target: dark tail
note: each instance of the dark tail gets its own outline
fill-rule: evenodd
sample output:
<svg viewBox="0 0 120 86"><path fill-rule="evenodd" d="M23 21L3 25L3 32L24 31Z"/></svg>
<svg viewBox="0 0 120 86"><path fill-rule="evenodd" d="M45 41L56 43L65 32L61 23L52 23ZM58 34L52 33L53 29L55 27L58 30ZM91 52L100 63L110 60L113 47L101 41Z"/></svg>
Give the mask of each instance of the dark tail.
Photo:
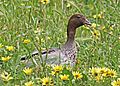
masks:
<svg viewBox="0 0 120 86"><path fill-rule="evenodd" d="M31 57L33 57L37 55L39 55L39 51L35 50L37 51L32 52L32 54L27 56L27 55L22 56L21 59L21 60L25 60Z"/></svg>
<svg viewBox="0 0 120 86"><path fill-rule="evenodd" d="M34 50L36 51L32 52L31 57L30 55L28 56L25 55L21 57L21 60L26 60L28 58L33 57L37 55L39 55L39 51L38 50ZM55 52L55 49L51 49L47 51L47 50L41 52L42 55L47 54L51 54L49 53Z"/></svg>

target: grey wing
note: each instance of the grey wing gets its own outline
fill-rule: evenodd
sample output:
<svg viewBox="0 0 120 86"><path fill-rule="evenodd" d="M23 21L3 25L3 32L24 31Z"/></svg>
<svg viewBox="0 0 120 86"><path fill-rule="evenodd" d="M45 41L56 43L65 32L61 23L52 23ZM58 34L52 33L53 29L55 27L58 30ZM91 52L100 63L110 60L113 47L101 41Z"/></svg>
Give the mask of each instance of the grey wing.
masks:
<svg viewBox="0 0 120 86"><path fill-rule="evenodd" d="M36 51L32 52L31 56L32 62L31 61L27 63L29 64L27 64L28 66L32 64L33 61L35 65L36 63L36 66L38 62L42 63L42 61L46 62L48 64L60 64L61 51L60 53L61 50L57 48L53 48L53 49L46 50L41 52L42 58L39 58L41 57L37 55L40 55L38 50L34 50ZM27 60L28 56L22 56L21 60Z"/></svg>
<svg viewBox="0 0 120 86"><path fill-rule="evenodd" d="M43 61L44 61L48 64L60 64L60 60L61 54L59 50L46 54L43 54L42 57Z"/></svg>

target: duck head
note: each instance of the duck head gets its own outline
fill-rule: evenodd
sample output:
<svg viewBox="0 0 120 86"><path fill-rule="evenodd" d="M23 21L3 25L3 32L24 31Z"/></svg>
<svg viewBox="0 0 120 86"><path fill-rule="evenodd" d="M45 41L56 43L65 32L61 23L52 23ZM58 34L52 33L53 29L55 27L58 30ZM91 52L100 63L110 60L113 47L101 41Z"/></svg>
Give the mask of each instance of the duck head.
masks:
<svg viewBox="0 0 120 86"><path fill-rule="evenodd" d="M71 16L68 23L68 28L69 26L72 27L76 28L83 25L87 25L88 26L92 24L86 19L86 17L81 14L75 14Z"/></svg>
<svg viewBox="0 0 120 86"><path fill-rule="evenodd" d="M68 23L67 30L67 42L70 43L72 41L74 41L76 31L76 27L77 28L80 26L84 25L88 26L92 24L86 19L86 17L80 14L75 14L71 16Z"/></svg>

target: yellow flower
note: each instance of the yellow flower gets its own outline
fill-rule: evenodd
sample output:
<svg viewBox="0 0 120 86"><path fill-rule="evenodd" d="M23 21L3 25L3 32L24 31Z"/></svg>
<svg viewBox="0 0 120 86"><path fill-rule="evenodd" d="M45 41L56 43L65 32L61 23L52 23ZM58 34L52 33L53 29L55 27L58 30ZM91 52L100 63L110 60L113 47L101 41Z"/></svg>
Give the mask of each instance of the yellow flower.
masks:
<svg viewBox="0 0 120 86"><path fill-rule="evenodd" d="M6 49L9 51L13 51L14 49L14 47L12 46L6 46Z"/></svg>
<svg viewBox="0 0 120 86"><path fill-rule="evenodd" d="M103 78L100 74L98 75L94 78L98 81L102 80Z"/></svg>
<svg viewBox="0 0 120 86"><path fill-rule="evenodd" d="M2 57L2 61L5 62L9 61L11 58L12 57L8 56L6 57Z"/></svg>
<svg viewBox="0 0 120 86"><path fill-rule="evenodd" d="M100 14L94 15L93 14L93 18L97 19L96 18L102 19L100 18L104 18L103 15L102 11Z"/></svg>
<svg viewBox="0 0 120 86"><path fill-rule="evenodd" d="M29 39L26 39L22 42L26 44L30 43L30 40Z"/></svg>
<svg viewBox="0 0 120 86"><path fill-rule="evenodd" d="M72 68L69 64L68 66L66 66L67 71L68 70L72 70Z"/></svg>
<svg viewBox="0 0 120 86"><path fill-rule="evenodd" d="M51 74L54 75L57 73L53 71L52 70Z"/></svg>
<svg viewBox="0 0 120 86"><path fill-rule="evenodd" d="M112 30L113 30L113 27L111 25L109 29Z"/></svg>
<svg viewBox="0 0 120 86"><path fill-rule="evenodd" d="M117 25L113 24L111 25L110 25L109 29L112 30L114 30L114 27Z"/></svg>
<svg viewBox="0 0 120 86"><path fill-rule="evenodd" d="M45 77L41 79L42 85L43 86L52 86L53 84L52 79L48 77Z"/></svg>
<svg viewBox="0 0 120 86"><path fill-rule="evenodd" d="M25 86L33 86L33 83L35 82L30 81L28 82L27 83L26 81Z"/></svg>
<svg viewBox="0 0 120 86"><path fill-rule="evenodd" d="M96 80L99 81L103 79L102 75L101 77L101 71L100 73L101 68L96 68L92 67L90 70L90 71L93 76L93 78L94 76Z"/></svg>
<svg viewBox="0 0 120 86"><path fill-rule="evenodd" d="M73 75L75 79L80 79L84 76L82 74L76 71L77 72L72 72Z"/></svg>
<svg viewBox="0 0 120 86"><path fill-rule="evenodd" d="M34 31L34 33L40 33L41 31L38 27L37 30Z"/></svg>
<svg viewBox="0 0 120 86"><path fill-rule="evenodd" d="M54 72L57 73L58 73L63 70L63 67L61 65L57 65L53 67Z"/></svg>
<svg viewBox="0 0 120 86"><path fill-rule="evenodd" d="M120 37L118 37L118 38L120 42Z"/></svg>
<svg viewBox="0 0 120 86"><path fill-rule="evenodd" d="M93 18L97 18L97 15L93 15Z"/></svg>
<svg viewBox="0 0 120 86"><path fill-rule="evenodd" d="M114 77L118 76L117 75L116 71L115 71L111 69L110 69L106 72L106 76Z"/></svg>
<svg viewBox="0 0 120 86"><path fill-rule="evenodd" d="M94 76L98 76L100 73L100 68L95 68L97 67L94 68L93 66L90 70L91 74Z"/></svg>
<svg viewBox="0 0 120 86"><path fill-rule="evenodd" d="M0 48L4 47L3 46L0 42Z"/></svg>
<svg viewBox="0 0 120 86"><path fill-rule="evenodd" d="M113 34L112 30L110 33L109 31L109 35L113 35Z"/></svg>
<svg viewBox="0 0 120 86"><path fill-rule="evenodd" d="M102 14L98 14L98 18L100 19L104 17L103 16Z"/></svg>
<svg viewBox="0 0 120 86"><path fill-rule="evenodd" d="M104 68L92 68L91 70L91 74L95 77L98 82L100 80L104 77L116 77L117 75L116 71L113 70L108 68L102 67Z"/></svg>
<svg viewBox="0 0 120 86"><path fill-rule="evenodd" d="M5 70L1 75L2 80L4 81L8 81L12 79L14 78L12 76L11 78L11 74L8 74Z"/></svg>
<svg viewBox="0 0 120 86"><path fill-rule="evenodd" d="M116 77L117 74L116 71L113 70L108 68L101 68L100 72L102 75L102 76L106 77L110 76L111 77Z"/></svg>
<svg viewBox="0 0 120 86"><path fill-rule="evenodd" d="M91 27L94 28L98 27L97 26L97 24L93 23L92 23Z"/></svg>
<svg viewBox="0 0 120 86"><path fill-rule="evenodd" d="M104 67L102 68L100 68L100 74L102 74L102 76L105 76L104 73L105 75L108 70L108 68Z"/></svg>
<svg viewBox="0 0 120 86"><path fill-rule="evenodd" d="M27 68L23 69L23 72L27 75L31 75L33 71L33 69L31 68Z"/></svg>
<svg viewBox="0 0 120 86"><path fill-rule="evenodd" d="M84 25L83 26L82 25L83 29L88 29L89 31L90 28Z"/></svg>
<svg viewBox="0 0 120 86"><path fill-rule="evenodd" d="M69 75L67 75L63 74L65 75L60 75L61 80L65 80L63 81L68 80L69 80Z"/></svg>
<svg viewBox="0 0 120 86"><path fill-rule="evenodd" d="M94 29L92 33L92 35L95 39L99 39L100 35L100 32L99 31Z"/></svg>
<svg viewBox="0 0 120 86"><path fill-rule="evenodd" d="M120 79L119 77L115 82L115 80L110 84L113 86L120 86Z"/></svg>
<svg viewBox="0 0 120 86"><path fill-rule="evenodd" d="M71 6L70 3L67 3L67 6L65 7L69 8Z"/></svg>
<svg viewBox="0 0 120 86"><path fill-rule="evenodd" d="M43 4L48 4L49 2L49 0L41 0L39 1Z"/></svg>
<svg viewBox="0 0 120 86"><path fill-rule="evenodd" d="M51 65L50 64L46 64L47 69L48 68L51 68Z"/></svg>

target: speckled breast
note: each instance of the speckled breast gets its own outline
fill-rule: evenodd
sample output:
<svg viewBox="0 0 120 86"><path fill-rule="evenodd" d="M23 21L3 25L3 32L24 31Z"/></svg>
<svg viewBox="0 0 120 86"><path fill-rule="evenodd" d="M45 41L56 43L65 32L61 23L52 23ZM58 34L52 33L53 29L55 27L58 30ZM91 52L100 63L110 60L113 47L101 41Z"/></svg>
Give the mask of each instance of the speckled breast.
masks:
<svg viewBox="0 0 120 86"><path fill-rule="evenodd" d="M74 66L76 62L77 51L76 46L71 47L73 48L67 48L62 51L61 62L61 64L71 64L69 65Z"/></svg>

